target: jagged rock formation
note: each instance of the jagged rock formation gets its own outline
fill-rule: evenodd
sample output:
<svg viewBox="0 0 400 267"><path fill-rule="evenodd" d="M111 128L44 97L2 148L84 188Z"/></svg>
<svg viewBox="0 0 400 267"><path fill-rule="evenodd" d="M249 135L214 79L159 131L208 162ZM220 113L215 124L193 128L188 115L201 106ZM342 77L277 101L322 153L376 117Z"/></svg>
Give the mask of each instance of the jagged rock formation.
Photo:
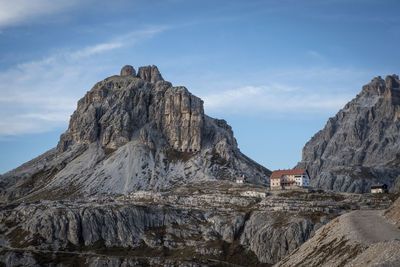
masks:
<svg viewBox="0 0 400 267"><path fill-rule="evenodd" d="M392 203L385 195L378 199L368 195L359 195L302 191L276 192L266 195L264 188L251 185L240 186L226 181L217 181L213 183L206 182L189 184L167 192L142 191L118 197L100 197L81 199L77 201L64 200L54 201L39 201L0 206L0 261L9 265L20 265L30 266L35 264L56 263L66 263L73 258L75 266L95 266L103 261L119 266L139 264L157 266L171 265L176 266L190 261L190 266L215 265L220 261L247 266L256 266L261 263L273 264L293 252L327 222L350 209L374 209L382 207L386 208ZM263 197L251 197L247 192L265 193ZM217 261L208 262L209 258Z"/></svg>
<svg viewBox="0 0 400 267"><path fill-rule="evenodd" d="M204 114L203 101L189 92L185 87L174 87L171 83L164 81L156 66L139 67L138 75L132 66L127 65L122 68L121 75L113 76L97 83L78 103L76 111L72 114L68 130L61 137L56 149L51 150L18 168L0 176L0 195L3 200L10 200L31 194L73 196L100 194L125 194L140 190L159 190L184 184L190 181L224 179L233 181L238 175L245 175L248 182L267 185L270 171L246 157L239 150L231 128L224 120L213 119Z"/></svg>
<svg viewBox="0 0 400 267"><path fill-rule="evenodd" d="M301 168L307 168L311 176L311 186L320 188L351 192L369 192L370 184L385 183L391 186L400 173L400 83L398 75L391 75L384 80L380 77L375 78L368 84L363 87L362 92L358 95L333 117L329 119L323 130L314 135L303 149L302 160L296 167Z"/></svg>

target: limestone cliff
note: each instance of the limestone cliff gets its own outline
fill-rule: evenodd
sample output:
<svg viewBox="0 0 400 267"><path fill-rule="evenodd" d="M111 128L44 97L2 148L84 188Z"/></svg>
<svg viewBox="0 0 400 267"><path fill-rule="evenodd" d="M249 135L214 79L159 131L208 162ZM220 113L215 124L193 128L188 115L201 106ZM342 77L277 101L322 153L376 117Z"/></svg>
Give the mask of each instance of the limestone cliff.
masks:
<svg viewBox="0 0 400 267"><path fill-rule="evenodd" d="M189 92L184 86L174 87L170 82L164 81L156 66L140 67L137 74L133 66L124 66L120 74L105 79L97 83L78 103L76 111L72 114L68 129L61 137L56 149L51 150L31 161L5 174L0 177L0 195L5 201L35 195L42 195L49 191L54 196L106 194L125 194L140 190L161 190L184 184L190 181L223 179L233 181L238 175L245 175L247 181L256 184L267 184L270 171L243 155L239 150L231 128L225 121L212 118L204 114L203 101Z"/></svg>
<svg viewBox="0 0 400 267"><path fill-rule="evenodd" d="M164 192L139 191L131 194L117 197L103 196L80 198L74 201L68 200L44 201L47 196L42 195L22 203L10 203L0 206L0 264L8 266L158 266L269 266L294 252L322 226L337 216L349 210L387 208L392 202L384 194L379 198L366 194L362 195L315 191L294 191L265 193L265 188L249 184L239 185L226 181L204 182L192 183ZM248 192L256 192L258 196L251 196Z"/></svg>
<svg viewBox="0 0 400 267"><path fill-rule="evenodd" d="M380 77L374 78L369 84L365 85L360 93L333 117L329 119L323 130L314 135L303 149L302 161L296 166L300 168L308 168L311 178L311 185L315 187L351 192L369 192L370 185L378 183L385 183L391 186L396 178L400 173L400 83L398 75L391 75L384 80Z"/></svg>

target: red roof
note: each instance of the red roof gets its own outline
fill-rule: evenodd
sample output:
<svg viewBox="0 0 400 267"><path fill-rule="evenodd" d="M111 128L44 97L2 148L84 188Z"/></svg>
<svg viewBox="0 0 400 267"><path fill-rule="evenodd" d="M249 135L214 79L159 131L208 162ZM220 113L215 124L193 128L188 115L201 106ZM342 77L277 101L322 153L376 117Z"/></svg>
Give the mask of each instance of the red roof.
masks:
<svg viewBox="0 0 400 267"><path fill-rule="evenodd" d="M272 173L270 177L270 179L280 179L282 176L287 175L303 175L306 171L307 173L307 169L293 169L289 170L277 170Z"/></svg>

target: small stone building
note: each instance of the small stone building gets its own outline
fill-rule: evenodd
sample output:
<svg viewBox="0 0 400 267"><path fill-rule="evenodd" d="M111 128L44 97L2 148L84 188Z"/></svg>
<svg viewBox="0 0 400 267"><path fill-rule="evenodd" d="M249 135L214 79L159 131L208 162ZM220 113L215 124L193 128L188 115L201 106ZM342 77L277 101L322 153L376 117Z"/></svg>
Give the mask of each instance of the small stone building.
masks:
<svg viewBox="0 0 400 267"><path fill-rule="evenodd" d="M385 184L380 184L376 185L372 185L371 188L371 193L387 193L388 191L387 185Z"/></svg>
<svg viewBox="0 0 400 267"><path fill-rule="evenodd" d="M293 169L289 170L277 170L272 173L270 177L270 185L271 189L289 189L301 187L308 187L310 182L310 178L307 169Z"/></svg>

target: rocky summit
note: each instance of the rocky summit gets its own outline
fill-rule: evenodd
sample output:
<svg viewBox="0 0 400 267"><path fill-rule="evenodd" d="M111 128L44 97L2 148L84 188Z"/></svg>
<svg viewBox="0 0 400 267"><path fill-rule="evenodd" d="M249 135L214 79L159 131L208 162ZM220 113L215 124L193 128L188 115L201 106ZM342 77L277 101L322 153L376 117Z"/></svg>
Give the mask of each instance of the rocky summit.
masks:
<svg viewBox="0 0 400 267"><path fill-rule="evenodd" d="M61 197L104 194L126 194L141 190L150 190L157 191L174 187L193 181L208 180L228 180L233 181L239 176L245 176L247 182L267 186L270 171L251 160L240 152L231 128L226 121L212 118L204 114L203 101L189 92L186 88L181 86L175 87L169 82L165 81L156 66L139 67L137 74L133 66L123 66L120 74L105 79L97 83L78 103L76 111L72 114L68 129L61 137L57 147L5 174L0 177L0 199L4 201L47 195L57 198Z"/></svg>
<svg viewBox="0 0 400 267"><path fill-rule="evenodd" d="M383 79L379 77L374 78L371 82L363 87L361 92L333 117L329 119L323 130L315 134L303 148L302 159L296 168L307 168L311 176L311 186L326 189L341 191L362 193L369 192L371 184L386 184L391 187L400 173L400 83L398 75L391 75ZM400 188L400 181L396 188Z"/></svg>

